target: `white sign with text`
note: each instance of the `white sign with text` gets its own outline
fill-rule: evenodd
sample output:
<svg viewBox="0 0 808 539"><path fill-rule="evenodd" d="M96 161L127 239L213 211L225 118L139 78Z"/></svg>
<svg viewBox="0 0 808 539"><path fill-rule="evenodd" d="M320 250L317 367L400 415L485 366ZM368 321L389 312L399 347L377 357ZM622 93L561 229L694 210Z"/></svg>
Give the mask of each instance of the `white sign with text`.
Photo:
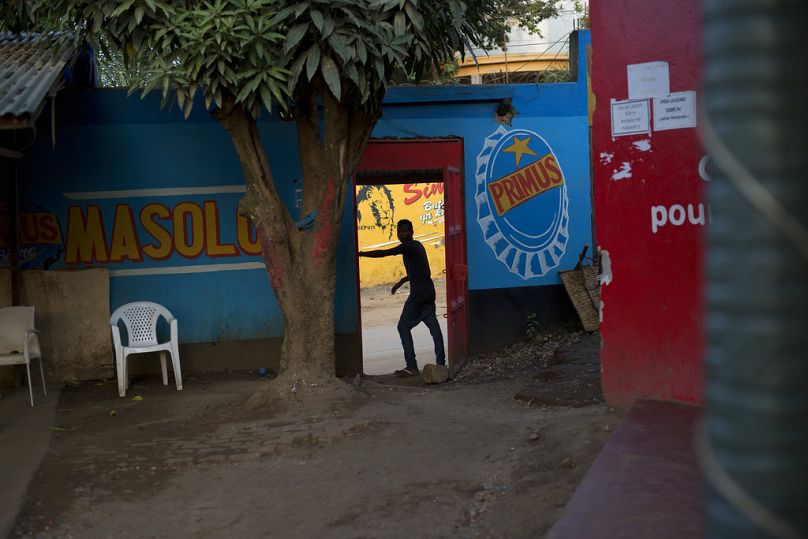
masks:
<svg viewBox="0 0 808 539"><path fill-rule="evenodd" d="M697 118L696 95L696 91L686 91L682 92L676 92L664 97L653 98L654 130L657 131L688 128L693 128L697 126Z"/></svg>
<svg viewBox="0 0 808 539"><path fill-rule="evenodd" d="M639 100L611 101L611 129L613 137L640 134L646 134L650 132L650 102L645 99Z"/></svg>
<svg viewBox="0 0 808 539"><path fill-rule="evenodd" d="M670 92L669 69L668 63L663 61L650 62L637 64L632 64L627 66L628 81L628 96L630 100L651 98L667 96Z"/></svg>

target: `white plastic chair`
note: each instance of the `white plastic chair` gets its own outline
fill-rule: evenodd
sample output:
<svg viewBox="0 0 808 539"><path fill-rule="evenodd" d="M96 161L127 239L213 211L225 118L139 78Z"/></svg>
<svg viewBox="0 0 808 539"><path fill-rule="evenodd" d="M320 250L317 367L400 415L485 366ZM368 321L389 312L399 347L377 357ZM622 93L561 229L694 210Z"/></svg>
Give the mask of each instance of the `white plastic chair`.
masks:
<svg viewBox="0 0 808 539"><path fill-rule="evenodd" d="M0 309L0 366L23 364L26 365L30 401L32 408L34 405L30 364L32 359L39 359L42 382L43 394L47 396L44 371L38 337L35 327L35 310L33 306L14 306Z"/></svg>
<svg viewBox="0 0 808 539"><path fill-rule="evenodd" d="M177 319L164 307L154 302L133 302L121 306L112 313L110 321L115 350L119 395L124 398L128 385L128 355L152 352L159 352L161 361L163 385L168 385L168 377L166 365L166 353L170 353L174 372L177 390L182 390L182 384L179 353L178 348L178 327ZM161 316L168 322L170 330L170 341L163 343L159 343L157 337L157 327L158 321ZM119 322L124 322L128 336L128 342L125 347L122 343Z"/></svg>

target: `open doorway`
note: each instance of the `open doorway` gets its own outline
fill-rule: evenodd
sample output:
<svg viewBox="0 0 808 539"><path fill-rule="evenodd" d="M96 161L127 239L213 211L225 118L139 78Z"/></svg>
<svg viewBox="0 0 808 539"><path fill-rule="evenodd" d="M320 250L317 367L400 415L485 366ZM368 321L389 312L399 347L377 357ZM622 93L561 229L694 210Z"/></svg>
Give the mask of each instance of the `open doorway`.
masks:
<svg viewBox="0 0 808 539"><path fill-rule="evenodd" d="M444 173L441 169L400 171L378 170L357 174L354 188L357 238L357 250L389 249L399 244L396 234L396 223L404 218L413 222L414 238L424 246L429 263L436 292L436 314L443 334L444 348L448 348L448 328L446 282L446 234ZM396 325L409 292L409 283L404 284L393 296L391 289L406 273L400 255L383 258L359 258L360 317L362 325L363 370L365 374L378 375L389 374L404 367L403 351ZM420 366L435 362L434 342L426 325L420 324L412 330L416 359Z"/></svg>
<svg viewBox="0 0 808 539"><path fill-rule="evenodd" d="M363 197L385 197L375 206L380 220L393 227L376 240L369 240L371 245L387 244L391 246L398 244L395 229L396 221L404 217L397 212L405 206L411 206L418 211L412 219L415 235L432 253L430 263L437 290L436 312L441 324L450 371L453 375L460 369L468 354L468 300L463 163L464 159L463 140L456 138L441 139L389 139L371 140L353 178L355 186L354 196L358 196L363 186L379 186L377 190L365 190ZM373 299L359 293L361 333L380 331L371 328L382 326L387 328L382 337L385 351L374 357L375 344L365 337L363 360L366 374L378 372L390 372L404 365L403 350L396 327L406 296L390 295L390 286L377 285ZM426 326L413 330L419 367L435 361L434 347ZM354 208L363 215L360 223L359 214L355 215L357 249L385 248L360 245L358 228L375 222L377 217L370 205L361 201ZM381 320L377 317L384 309L372 315L369 304L378 302L391 311ZM358 282L366 282L369 276L357 266ZM404 202L396 204L393 189L399 190ZM387 257L379 260L400 263L400 257ZM430 338L424 343L424 338L415 336L417 332ZM387 193L380 187L386 187L392 198L387 200ZM441 258L439 245L441 234L443 253ZM380 359L386 356L391 363L383 363ZM403 276L403 265L398 268ZM443 201L438 208L437 199ZM388 365L396 367L388 371Z"/></svg>

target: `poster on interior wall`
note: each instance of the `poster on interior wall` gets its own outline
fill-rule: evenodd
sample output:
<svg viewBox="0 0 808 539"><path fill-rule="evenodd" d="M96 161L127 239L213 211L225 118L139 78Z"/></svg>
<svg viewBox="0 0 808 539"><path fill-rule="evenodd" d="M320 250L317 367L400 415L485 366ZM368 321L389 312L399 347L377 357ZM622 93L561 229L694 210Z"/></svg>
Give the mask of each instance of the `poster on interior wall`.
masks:
<svg viewBox="0 0 808 539"><path fill-rule="evenodd" d="M18 221L19 241L19 267L24 270L31 269L50 269L53 264L59 261L64 250L64 244L63 227L58 216L49 209L22 199L19 203L19 217ZM0 199L0 268L11 268L12 240L11 213L8 200Z"/></svg>
<svg viewBox="0 0 808 539"><path fill-rule="evenodd" d="M442 276L445 265L444 224L444 183L408 183L384 185L356 185L356 207L358 250L389 249L399 244L396 234L396 223L402 219L409 219L414 225L414 238L422 243L426 250L433 278ZM401 258L386 259L359 258L361 287L395 283L406 274Z"/></svg>
<svg viewBox="0 0 808 539"><path fill-rule="evenodd" d="M566 250L569 234L569 201L564 173L552 149L543 137L531 130L499 128L485 139L482 150L477 157L475 203L477 210L477 219L485 241L491 249L495 258L511 272L525 280L546 275L559 265Z"/></svg>

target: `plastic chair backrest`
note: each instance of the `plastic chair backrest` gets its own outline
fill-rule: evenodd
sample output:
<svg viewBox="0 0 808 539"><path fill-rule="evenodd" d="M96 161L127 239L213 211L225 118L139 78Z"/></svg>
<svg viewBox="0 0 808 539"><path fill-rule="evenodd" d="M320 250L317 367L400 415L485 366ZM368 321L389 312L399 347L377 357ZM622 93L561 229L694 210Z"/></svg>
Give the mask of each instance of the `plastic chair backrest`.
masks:
<svg viewBox="0 0 808 539"><path fill-rule="evenodd" d="M157 324L161 315L169 322L175 317L164 307L156 303L150 302L133 302L121 306L113 312L110 318L110 323L116 326L120 320L125 324L129 341L127 346L149 346L159 344L157 338Z"/></svg>
<svg viewBox="0 0 808 539"><path fill-rule="evenodd" d="M22 353L24 349L24 344L26 336L26 331L35 329L34 322L34 312L35 310L33 306L13 306L15 307L0 308L0 354L14 353Z"/></svg>

